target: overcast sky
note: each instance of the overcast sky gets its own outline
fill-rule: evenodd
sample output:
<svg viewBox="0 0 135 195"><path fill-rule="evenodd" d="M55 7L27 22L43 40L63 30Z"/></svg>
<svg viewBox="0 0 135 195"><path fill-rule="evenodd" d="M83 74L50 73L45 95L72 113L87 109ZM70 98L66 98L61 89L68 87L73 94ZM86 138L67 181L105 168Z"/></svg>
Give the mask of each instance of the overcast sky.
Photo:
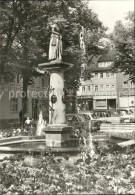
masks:
<svg viewBox="0 0 135 195"><path fill-rule="evenodd" d="M98 18L103 22L104 26L107 26L109 29L108 33L112 31L116 21L121 20L123 20L126 15L127 12L135 10L134 9L134 0L93 0L89 2L89 7L91 10L92 8L94 12L98 14Z"/></svg>

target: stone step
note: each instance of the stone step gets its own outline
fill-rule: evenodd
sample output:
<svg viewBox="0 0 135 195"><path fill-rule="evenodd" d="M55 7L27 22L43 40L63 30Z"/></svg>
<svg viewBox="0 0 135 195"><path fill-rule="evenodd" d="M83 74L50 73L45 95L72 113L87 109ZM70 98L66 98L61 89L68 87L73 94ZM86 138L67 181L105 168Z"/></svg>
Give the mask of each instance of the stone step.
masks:
<svg viewBox="0 0 135 195"><path fill-rule="evenodd" d="M121 125L126 126L128 125L129 126L135 126L135 123L112 123L114 124L110 123L101 123L101 126L111 126L109 125L118 126L123 126Z"/></svg>
<svg viewBox="0 0 135 195"><path fill-rule="evenodd" d="M121 130L117 131L111 130L113 131L107 130L109 131L105 130L107 131L103 131L107 133L106 134L110 137L116 137L124 139L131 139L135 140L135 131L131 130L125 131L126 130L121 131L123 130L119 131Z"/></svg>
<svg viewBox="0 0 135 195"><path fill-rule="evenodd" d="M107 130L101 130L101 132L108 133L118 132L119 133L131 133L135 132L135 130L123 130L125 129L121 130L116 130L118 129L114 130L110 129L105 129Z"/></svg>
<svg viewBox="0 0 135 195"><path fill-rule="evenodd" d="M106 127L101 127L100 130L105 129L126 129L129 130L127 129L134 130L135 130L135 126L124 126L126 127L120 126L108 126Z"/></svg>
<svg viewBox="0 0 135 195"><path fill-rule="evenodd" d="M106 133L109 137L115 137L124 139L135 140L135 125L134 123L126 124L123 123L119 124L102 124L100 128L100 132Z"/></svg>
<svg viewBox="0 0 135 195"><path fill-rule="evenodd" d="M121 125L117 126L112 124L113 125L103 126L104 125L100 126L100 129L107 128L125 128L123 129L127 128L131 129L135 129L135 126L133 125L124 125L126 126Z"/></svg>
<svg viewBox="0 0 135 195"><path fill-rule="evenodd" d="M19 140L13 141L12 140L8 142L6 142L0 143L0 146L11 145L19 144L23 143L27 143L40 142L44 142L45 144L45 139L36 139L30 140L26 139L26 141L24 138L23 140Z"/></svg>
<svg viewBox="0 0 135 195"><path fill-rule="evenodd" d="M135 140L128 140L130 141L125 141L121 143L116 144L123 148L124 147L130 146L135 144Z"/></svg>

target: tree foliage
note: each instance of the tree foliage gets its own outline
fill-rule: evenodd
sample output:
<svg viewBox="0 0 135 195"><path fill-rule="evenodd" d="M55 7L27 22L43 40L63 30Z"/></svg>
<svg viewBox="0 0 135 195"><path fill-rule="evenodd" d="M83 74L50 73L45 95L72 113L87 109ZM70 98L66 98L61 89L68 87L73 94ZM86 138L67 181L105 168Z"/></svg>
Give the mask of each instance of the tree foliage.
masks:
<svg viewBox="0 0 135 195"><path fill-rule="evenodd" d="M134 51L134 13L130 11L125 19L125 23L124 23L121 21L117 21L115 26L114 31L112 35L112 38L114 42L115 48L115 59L114 70L119 71L121 71L128 75L131 80L135 82L135 68L134 64L135 60Z"/></svg>
<svg viewBox="0 0 135 195"><path fill-rule="evenodd" d="M102 24L98 19L96 15L80 0L66 0L32 1L28 0L20 1L15 0L7 1L2 0L0 3L0 9L1 13L0 20L1 21L0 26L1 40L0 45L1 59L0 57L1 72L3 76L7 82L12 80L16 72L21 74L23 78L23 91L27 92L27 87L29 84L31 79L36 75L35 68L40 63L48 61L49 39L50 41L51 30L50 25L57 19L61 19L65 21L59 24L61 28L61 32L63 39L63 46L64 50L63 55L63 61L74 63L75 65L73 68L65 73L65 83L67 88L71 88L69 87L72 86L77 89L79 85L80 72L80 66L82 62L80 46L79 37L81 26L85 28L86 35L85 39L87 54L87 56L94 52L97 53L98 51L97 43L100 38L104 33L105 29ZM27 101L27 96L22 100Z"/></svg>

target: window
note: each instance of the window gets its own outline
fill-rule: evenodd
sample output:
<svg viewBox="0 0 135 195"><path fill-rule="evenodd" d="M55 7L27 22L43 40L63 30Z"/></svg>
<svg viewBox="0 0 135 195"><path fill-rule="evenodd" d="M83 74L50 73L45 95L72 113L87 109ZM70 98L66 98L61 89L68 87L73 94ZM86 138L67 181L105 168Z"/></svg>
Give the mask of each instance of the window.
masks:
<svg viewBox="0 0 135 195"><path fill-rule="evenodd" d="M106 62L106 67L108 67L112 65L112 64L111 60L110 62Z"/></svg>
<svg viewBox="0 0 135 195"><path fill-rule="evenodd" d="M111 77L114 77L116 75L113 73L111 73Z"/></svg>
<svg viewBox="0 0 135 195"><path fill-rule="evenodd" d="M113 84L111 87L111 90L115 90L115 86Z"/></svg>
<svg viewBox="0 0 135 195"><path fill-rule="evenodd" d="M106 85L106 90L109 90L109 85Z"/></svg>
<svg viewBox="0 0 135 195"><path fill-rule="evenodd" d="M110 77L110 73L107 72L106 75L107 79L108 78Z"/></svg>
<svg viewBox="0 0 135 195"><path fill-rule="evenodd" d="M105 67L105 65L106 67L105 62L101 62L97 65L100 67Z"/></svg>
<svg viewBox="0 0 135 195"><path fill-rule="evenodd" d="M88 86L88 91L90 91L90 86Z"/></svg>
<svg viewBox="0 0 135 195"><path fill-rule="evenodd" d="M99 65L99 67L106 67L106 63L105 62L101 62L97 65Z"/></svg>
<svg viewBox="0 0 135 195"><path fill-rule="evenodd" d="M104 90L104 86L102 84L100 87L101 92L102 91Z"/></svg>
<svg viewBox="0 0 135 195"><path fill-rule="evenodd" d="M20 77L19 79L19 75L17 75L16 78L16 83L19 83Z"/></svg>
<svg viewBox="0 0 135 195"><path fill-rule="evenodd" d="M101 62L97 64L99 65L97 66L102 67L102 63Z"/></svg>
<svg viewBox="0 0 135 195"><path fill-rule="evenodd" d="M103 73L100 73L100 78L103 78Z"/></svg>
<svg viewBox="0 0 135 195"><path fill-rule="evenodd" d="M95 86L95 91L98 91L98 86Z"/></svg>
<svg viewBox="0 0 135 195"><path fill-rule="evenodd" d="M95 78L98 78L98 73L95 73Z"/></svg>
<svg viewBox="0 0 135 195"><path fill-rule="evenodd" d="M45 81L46 80L42 79L42 87L45 87Z"/></svg>
<svg viewBox="0 0 135 195"><path fill-rule="evenodd" d="M82 91L85 91L85 86L83 86L82 89Z"/></svg>
<svg viewBox="0 0 135 195"><path fill-rule="evenodd" d="M96 107L106 107L106 100L96 100ZM101 116L101 113L99 112L97 112L97 116Z"/></svg>
<svg viewBox="0 0 135 195"><path fill-rule="evenodd" d="M111 62L99 62L98 65L100 67L108 67L113 63Z"/></svg>
<svg viewBox="0 0 135 195"><path fill-rule="evenodd" d="M19 75L15 75L15 77L11 83L19 83L20 79Z"/></svg>
<svg viewBox="0 0 135 195"><path fill-rule="evenodd" d="M16 98L12 98L10 101L10 111L13 111L14 112L18 111L18 99Z"/></svg>
<svg viewBox="0 0 135 195"><path fill-rule="evenodd" d="M93 72L92 74L92 78L95 78L95 74Z"/></svg>
<svg viewBox="0 0 135 195"><path fill-rule="evenodd" d="M132 82L131 80L130 84L130 88L135 88L135 82Z"/></svg>
<svg viewBox="0 0 135 195"><path fill-rule="evenodd" d="M128 82L126 80L123 84L124 89L125 88L128 88Z"/></svg>
<svg viewBox="0 0 135 195"><path fill-rule="evenodd" d="M49 84L50 80L49 77L46 77L45 81L46 83L47 88L48 87L50 83Z"/></svg>
<svg viewBox="0 0 135 195"><path fill-rule="evenodd" d="M38 77L36 80L36 87L40 87L40 79Z"/></svg>

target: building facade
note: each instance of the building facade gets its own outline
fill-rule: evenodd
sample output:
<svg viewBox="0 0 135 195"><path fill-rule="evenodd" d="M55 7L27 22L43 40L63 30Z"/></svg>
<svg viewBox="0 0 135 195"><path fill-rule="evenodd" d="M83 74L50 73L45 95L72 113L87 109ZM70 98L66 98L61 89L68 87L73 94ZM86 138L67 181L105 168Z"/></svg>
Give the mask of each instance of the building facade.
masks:
<svg viewBox="0 0 135 195"><path fill-rule="evenodd" d="M22 109L22 98L24 94L23 93L23 81L22 79L19 75L14 81L13 83L9 83L7 84L2 81L1 80L0 87L0 126L13 122L15 122L19 121L19 113ZM49 110L48 102L49 86L49 77L47 76L39 76L41 77L34 78L34 82L32 85L28 86L27 95L27 116L34 119L38 119L39 112L42 108L44 118L47 119Z"/></svg>
<svg viewBox="0 0 135 195"><path fill-rule="evenodd" d="M128 76L121 73L117 73L117 80L116 78L117 84L117 91L118 107L121 108L131 108L135 109L135 83L131 81L130 81Z"/></svg>
<svg viewBox="0 0 135 195"><path fill-rule="evenodd" d="M116 73L112 72L112 66L114 62L114 57L113 53L109 53L107 54L102 56L94 57L90 63L85 71L90 73L91 74L91 78L81 79L81 85L78 92L77 97L78 95L78 104L80 105L81 109L88 110L106 109L125 108L130 108L130 107L134 108L135 102L135 85L132 81L128 81L128 76L126 76L122 73Z"/></svg>

